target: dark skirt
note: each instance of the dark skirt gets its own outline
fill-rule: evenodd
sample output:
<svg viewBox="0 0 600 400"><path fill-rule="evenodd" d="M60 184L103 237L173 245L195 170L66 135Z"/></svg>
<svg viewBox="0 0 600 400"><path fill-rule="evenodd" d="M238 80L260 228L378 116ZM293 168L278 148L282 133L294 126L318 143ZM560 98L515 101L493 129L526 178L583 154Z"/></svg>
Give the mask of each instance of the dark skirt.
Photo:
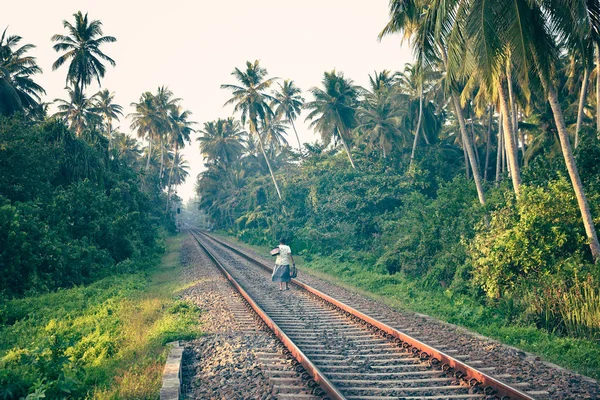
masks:
<svg viewBox="0 0 600 400"><path fill-rule="evenodd" d="M291 280L290 275L290 266L288 265L276 265L272 275L272 281L275 282L288 282Z"/></svg>

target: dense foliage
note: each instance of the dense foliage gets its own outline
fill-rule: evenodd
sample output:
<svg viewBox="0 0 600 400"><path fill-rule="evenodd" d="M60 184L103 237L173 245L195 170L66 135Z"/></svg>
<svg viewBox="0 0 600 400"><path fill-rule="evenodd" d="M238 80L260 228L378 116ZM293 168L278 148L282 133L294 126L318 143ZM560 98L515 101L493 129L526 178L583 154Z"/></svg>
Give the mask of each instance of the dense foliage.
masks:
<svg viewBox="0 0 600 400"><path fill-rule="evenodd" d="M89 144L75 137L63 124L56 122L30 123L18 118L4 119L0 119L0 153L4 162L0 164L0 261L3 270L0 276L0 291L6 295L18 295L89 283L100 278L117 273L128 272L143 259L155 254L159 248L159 226L164 223L161 210L163 202L141 191L139 179L135 171L118 157L109 156L105 141Z"/></svg>
<svg viewBox="0 0 600 400"><path fill-rule="evenodd" d="M231 119L206 122L200 146L207 170L198 176L197 189L201 207L214 226L253 244L274 243L280 235L289 237L295 250L310 258L313 254L330 255L339 261L362 260L367 268L382 274L398 274L430 289L465 294L493 308L508 308L507 320L537 325L561 333L594 338L600 334L599 276L594 265L598 260L594 219L600 216L597 158L600 151L597 135L589 120L577 114L566 63L574 61L565 56L555 61L562 68L556 82L564 82L552 111L555 117L563 108L565 121L552 120L542 87L529 87L532 93L510 97L510 120L495 111L501 99L489 92L475 92L471 82L452 75L462 89L445 86L448 65L407 65L403 72L384 71L371 75L369 88L359 87L337 71L325 72L321 87L309 89L315 100L304 103L311 125L323 140L296 151L286 144L285 136L296 115L277 112L286 94L261 83L236 86L241 123ZM245 83L260 70L260 82L271 82L265 69L248 61L246 71L235 70L233 76ZM578 144L573 157L569 136L563 137L555 125L566 121ZM256 110L247 133L243 128L250 111ZM297 92L297 103L304 101Z"/></svg>

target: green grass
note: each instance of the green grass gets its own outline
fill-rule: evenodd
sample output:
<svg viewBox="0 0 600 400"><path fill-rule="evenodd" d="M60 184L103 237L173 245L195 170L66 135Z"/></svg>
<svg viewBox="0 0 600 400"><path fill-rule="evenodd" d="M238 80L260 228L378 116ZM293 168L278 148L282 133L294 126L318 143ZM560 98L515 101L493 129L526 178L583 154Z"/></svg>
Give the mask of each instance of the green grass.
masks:
<svg viewBox="0 0 600 400"><path fill-rule="evenodd" d="M332 257L310 256L310 262L306 262L302 257L294 256L300 271L335 283L386 304L397 310L403 310L426 314L447 322L462 326L470 330L539 356L545 360L596 379L600 379L600 342L559 336L535 327L507 321L502 309L490 307L467 295L453 293L448 290L435 290L424 287L418 282L410 280L399 274L391 275L382 274L356 262L340 261ZM235 240L241 245L266 255L269 249L265 247L251 246Z"/></svg>
<svg viewBox="0 0 600 400"><path fill-rule="evenodd" d="M17 399L24 396L29 399L46 398L145 399L156 399L161 385L162 370L170 341L193 338L200 334L198 323L199 310L192 305L176 299L176 294L185 286L177 278L182 267L179 261L179 252L185 235L167 239L167 249L160 263L143 273L110 277L88 286L62 290L48 294L7 301L0 305L0 398Z"/></svg>

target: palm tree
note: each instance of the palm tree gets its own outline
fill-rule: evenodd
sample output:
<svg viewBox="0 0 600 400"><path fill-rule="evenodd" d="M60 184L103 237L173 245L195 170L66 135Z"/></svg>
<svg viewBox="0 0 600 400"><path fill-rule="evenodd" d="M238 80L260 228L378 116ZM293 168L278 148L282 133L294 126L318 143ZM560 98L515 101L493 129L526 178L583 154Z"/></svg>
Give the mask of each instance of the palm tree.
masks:
<svg viewBox="0 0 600 400"><path fill-rule="evenodd" d="M274 100L266 92L272 84L277 78L266 78L267 74L267 69L260 67L258 59L253 63L246 61L246 72L237 68L231 73L238 81L240 85L226 84L221 85L221 88L231 91L233 95L224 105L235 104L234 112L241 112L241 124L249 123L250 134L258 138L261 151L266 162L279 198L282 198L281 193L269 161L265 151L263 141L259 133L258 123L264 123L265 119L274 113L266 102Z"/></svg>
<svg viewBox="0 0 600 400"><path fill-rule="evenodd" d="M543 91L552 111L566 165L576 195L594 261L600 260L600 246L587 198L584 192L573 154L558 93L555 63L559 58L560 50L558 39L563 38L568 45L573 47L575 42L591 30L598 33L600 12L597 2L588 2L581 0L569 0L560 2L540 0L498 0L491 2L468 2L464 0L452 0L449 5L447 0L433 0L426 11L432 15L429 24L430 34L441 25L445 29L437 29L434 35L438 41L447 45L453 52L451 63L445 62L447 72L451 75L468 64L456 56L467 49L474 54L482 80L489 88L495 84L503 116L507 153L514 153L512 130L504 87L506 67L512 69L523 90L539 89ZM518 166L510 159L512 180L516 190L515 179ZM427 15L421 19L423 25L429 19ZM452 12L458 7L462 8L460 13ZM531 72L535 72L536 80L531 79ZM536 87L535 82L541 83L541 88ZM456 33L464 29L464 35ZM413 3L418 0L403 0ZM582 25L581 21L591 21Z"/></svg>
<svg viewBox="0 0 600 400"><path fill-rule="evenodd" d="M285 79L283 84L279 84L280 90L274 93L275 113L278 116L285 116L292 126L298 142L298 149L301 150L301 143L297 131L295 127L294 120L300 115L302 107L304 103L304 99L301 95L301 90L295 85L293 80L289 80Z"/></svg>
<svg viewBox="0 0 600 400"><path fill-rule="evenodd" d="M53 47L56 52L67 51L57 59L52 66L53 71L57 69L70 60L69 68L66 80L72 83L76 89L82 92L91 82L95 77L100 85L100 79L104 77L106 69L101 60L107 61L110 65L115 66L115 61L100 50L100 46L106 43L111 43L116 42L116 38L109 36L103 36L102 25L101 21L97 20L88 21L88 17L87 13L84 15L79 11L74 15L75 19L75 26L66 20L63 20L63 27L67 29L69 33L67 36L59 34L54 35L51 39L53 42L57 42Z"/></svg>
<svg viewBox="0 0 600 400"><path fill-rule="evenodd" d="M169 139L169 143L170 147L174 147L174 156L172 162L167 185L167 202L166 209L168 211L171 194L171 186L175 165L179 155L179 149L185 147L185 142L190 143L190 136L194 130L191 126L197 123L188 119L192 112L183 109L179 106L171 108L169 113L169 117L171 129Z"/></svg>
<svg viewBox="0 0 600 400"><path fill-rule="evenodd" d="M172 122L169 116L172 112L177 110L178 104L181 100L180 98L173 98L173 92L165 86L162 86L157 89L157 93L154 97L155 107L157 113L156 120L157 132L161 153L159 179L159 185L162 186L164 175L164 156L168 133L173 130Z"/></svg>
<svg viewBox="0 0 600 400"><path fill-rule="evenodd" d="M306 109L311 110L305 120L312 120L310 127L320 133L322 141L327 145L331 142L332 138L336 142L340 140L350 161L352 168L356 168L347 142L351 139L351 133L356 124L356 119L355 114L358 101L359 88L349 79L345 79L343 73L338 73L334 70L330 72L325 72L322 82L324 89L314 87L309 90L314 97L314 100L305 104Z"/></svg>
<svg viewBox="0 0 600 400"><path fill-rule="evenodd" d="M173 185L176 186L183 184L189 175L189 170L190 168L188 162L184 158L182 154L177 154L174 158L174 164L173 162L174 167L173 174Z"/></svg>
<svg viewBox="0 0 600 400"><path fill-rule="evenodd" d="M113 134L113 147L114 151L118 154L118 159L124 161L126 165L133 167L138 161L141 155L141 151L139 143L136 139L126 134L116 131Z"/></svg>
<svg viewBox="0 0 600 400"><path fill-rule="evenodd" d="M6 37L6 28L0 38L0 115L8 116L18 111L25 110L34 110L39 104L41 94L45 94L45 90L33 81L32 77L41 72L34 57L25 54L36 46L27 44L17 48L22 38L16 35Z"/></svg>
<svg viewBox="0 0 600 400"><path fill-rule="evenodd" d="M367 150L371 151L375 148L379 148L382 152L382 157L385 158L391 151L394 146L404 147L406 133L402 125L402 116L405 115L392 88L389 71L384 71L373 76L369 76L371 85L371 91L366 92L364 101L361 102L357 110L357 116L358 124L356 128L361 140L367 143Z"/></svg>
<svg viewBox="0 0 600 400"><path fill-rule="evenodd" d="M441 34L447 32L447 25L441 30L437 17L445 11L450 15L455 15L451 11L458 0L451 0L449 4L440 5L436 2L446 0L434 0L433 2L424 0L390 0L390 20L379 35L380 39L386 35L401 32L406 39L410 39L412 46L415 50L418 65L438 65L441 59L443 68L446 72L446 87L458 121L462 140L469 160L477 190L479 200L481 204L485 204L485 196L473 146L467 130L463 109L457 91L459 84L455 76L450 74L448 50L446 37ZM452 53L450 59L454 61L454 53ZM441 11L437 7L441 7Z"/></svg>
<svg viewBox="0 0 600 400"><path fill-rule="evenodd" d="M233 117L226 119L217 119L219 120L204 123L204 129L200 131L203 134L197 139L200 143L200 148L202 155L206 158L208 162L226 167L230 164L239 159L244 151L243 138L245 134L239 122L235 121Z"/></svg>
<svg viewBox="0 0 600 400"><path fill-rule="evenodd" d="M67 122L70 128L75 131L76 137L81 137L82 133L85 129L91 129L99 126L102 120L100 112L96 106L96 101L95 96L88 98L79 90L68 87L65 87L69 96L69 100L59 99L54 100L59 111L53 115Z"/></svg>
<svg viewBox="0 0 600 400"><path fill-rule="evenodd" d="M145 169L147 172L150 166L150 162L152 155L152 143L157 138L160 126L161 117L157 109L153 94L149 92L142 93L139 103L134 102L130 104L135 108L135 112L128 115L132 120L131 129L136 131L139 138L148 140L148 144L147 161Z"/></svg>
<svg viewBox="0 0 600 400"><path fill-rule="evenodd" d="M435 119L430 107L429 99L427 105L425 105L425 90L424 85L428 84L427 95L435 95L435 93L429 94L430 91L431 81L435 81L439 74L436 73L427 67L422 67L416 64L406 64L403 72L397 73L397 79L402 97L402 101L406 103L406 108L408 116L407 120L410 122L408 128L412 131L415 111L417 112L417 123L414 129L414 133L409 169L413 164L419 137L419 132L423 131L423 137L428 145L429 143L427 132L432 130L430 126ZM468 159L464 160L468 163Z"/></svg>
<svg viewBox="0 0 600 400"><path fill-rule="evenodd" d="M124 109L120 105L113 103L114 99L114 93L109 92L106 88L105 90L100 91L95 95L96 101L95 107L98 112L103 116L106 122L108 141L109 139L109 151L111 150L112 136L112 119L119 121L119 115L123 116L122 110Z"/></svg>

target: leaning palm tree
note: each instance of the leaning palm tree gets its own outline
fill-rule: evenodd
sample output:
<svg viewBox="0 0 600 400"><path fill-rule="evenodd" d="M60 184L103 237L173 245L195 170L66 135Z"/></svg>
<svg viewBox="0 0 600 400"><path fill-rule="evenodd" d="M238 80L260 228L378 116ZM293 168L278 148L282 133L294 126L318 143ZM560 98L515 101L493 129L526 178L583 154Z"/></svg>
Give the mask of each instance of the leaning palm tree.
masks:
<svg viewBox="0 0 600 400"><path fill-rule="evenodd" d="M66 89L69 96L69 100L59 99L53 100L57 105L58 110L54 116L67 122L69 126L75 133L77 137L81 137L82 133L85 129L91 129L99 126L102 120L102 116L96 106L95 96L88 98L79 90L68 87Z"/></svg>
<svg viewBox="0 0 600 400"><path fill-rule="evenodd" d="M238 121L235 121L233 117L226 119L221 119L204 123L204 128L199 132L203 135L198 138L201 153L210 164L222 165L226 169L232 163L240 158L244 150L243 139L245 133Z"/></svg>
<svg viewBox="0 0 600 400"><path fill-rule="evenodd" d="M448 66L449 60L453 60L454 53L448 54L448 48L447 37L441 35L450 29L438 21L437 16L445 11L449 15L454 15L456 2L462 0L452 0L447 4L439 5L439 1L443 2L446 0L390 0L390 20L379 35L379 39L388 34L399 33L403 34L404 38L409 40L416 53L417 65L421 68L426 65L430 66L436 66L442 63L442 68L446 73L446 88L459 123L460 133L471 167L480 203L485 205L485 195L472 142L468 133L463 110L457 88L460 84L456 77L450 73Z"/></svg>
<svg viewBox="0 0 600 400"><path fill-rule="evenodd" d="M63 27L69 31L68 35L55 34L51 39L53 42L57 42L53 47L56 52L65 52L52 64L52 69L56 70L66 62L70 60L69 68L66 79L67 83L72 83L77 90L83 91L92 81L95 78L100 86L100 79L104 77L106 69L101 60L106 61L114 67L116 62L111 58L101 51L100 46L106 43L116 42L116 38L109 36L103 36L102 25L101 21L97 20L88 21L87 12L84 16L79 10L74 16L76 21L74 25L63 19Z"/></svg>
<svg viewBox="0 0 600 400"><path fill-rule="evenodd" d="M277 116L285 116L292 126L298 142L298 149L301 150L301 143L297 131L295 127L294 120L300 115L302 107L304 103L304 99L301 95L301 90L295 85L293 80L289 80L285 79L283 84L279 84L280 90L274 93L275 105L274 111Z"/></svg>
<svg viewBox="0 0 600 400"><path fill-rule="evenodd" d="M123 110L122 106L114 103L114 93L109 92L109 89L104 90L100 91L95 95L96 101L95 106L98 112L102 115L105 120L106 126L106 133L108 137L109 143L109 151L111 150L112 136L112 121L115 120L119 121L119 115L122 116L123 115L122 110Z"/></svg>
<svg viewBox="0 0 600 400"><path fill-rule="evenodd" d="M267 102L274 100L266 92L272 84L277 78L266 78L267 74L267 70L259 66L259 61L257 60L253 63L247 60L245 72L237 68L231 73L238 81L240 85L226 84L221 85L221 88L231 91L233 95L224 105L235 104L234 112L240 112L242 125L248 122L249 126L250 134L258 138L260 148L267 165L279 198L282 198L281 193L268 158L265 151L263 141L259 133L259 123L264 122L267 117L274 114Z"/></svg>
<svg viewBox="0 0 600 400"><path fill-rule="evenodd" d="M0 115L10 115L17 111L26 110L32 111L38 107L40 102L40 95L45 93L44 89L33 81L32 77L41 72L34 57L25 54L36 46L29 44L18 47L22 38L16 35L6 36L6 28L0 38Z"/></svg>
<svg viewBox="0 0 600 400"><path fill-rule="evenodd" d="M310 112L305 120L312 120L310 127L320 133L322 141L327 145L333 140L341 142L350 161L352 168L356 168L352 157L348 143L351 139L352 130L356 124L355 112L358 101L359 88L349 79L345 79L343 73L337 73L334 69L333 71L324 73L324 77L322 81L323 89L315 87L311 88L310 91L314 97L314 100L305 104L305 106Z"/></svg>

